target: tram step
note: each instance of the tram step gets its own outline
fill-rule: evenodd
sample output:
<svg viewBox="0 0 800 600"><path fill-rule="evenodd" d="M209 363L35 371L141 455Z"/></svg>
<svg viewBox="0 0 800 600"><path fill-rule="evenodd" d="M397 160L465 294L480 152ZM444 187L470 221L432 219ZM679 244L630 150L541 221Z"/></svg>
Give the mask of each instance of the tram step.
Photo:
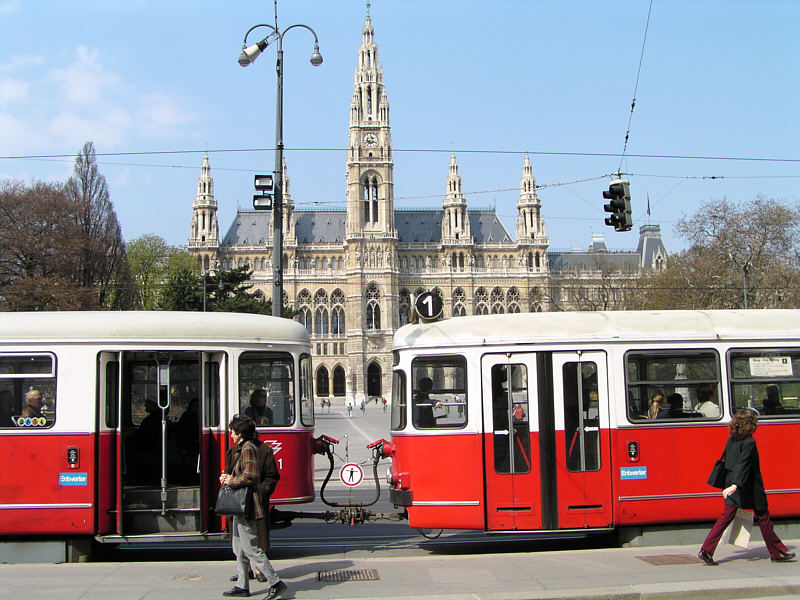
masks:
<svg viewBox="0 0 800 600"><path fill-rule="evenodd" d="M197 532L202 530L202 518L199 510L171 511L167 510L164 516L159 510L144 510L133 512L124 512L123 517L123 528L127 535L136 534L172 533L179 532Z"/></svg>
<svg viewBox="0 0 800 600"><path fill-rule="evenodd" d="M161 509L161 489L150 487L132 487L124 489L123 498L123 506L125 511L138 511L150 509ZM166 509L189 510L199 510L201 501L199 487L171 487L167 489Z"/></svg>

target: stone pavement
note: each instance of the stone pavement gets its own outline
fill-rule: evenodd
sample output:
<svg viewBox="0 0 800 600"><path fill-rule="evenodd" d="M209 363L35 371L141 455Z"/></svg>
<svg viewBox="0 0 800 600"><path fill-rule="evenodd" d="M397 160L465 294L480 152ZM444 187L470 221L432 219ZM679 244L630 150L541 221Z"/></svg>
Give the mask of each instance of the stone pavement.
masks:
<svg viewBox="0 0 800 600"><path fill-rule="evenodd" d="M762 543L753 543L748 551L722 544L715 555L722 564L711 568L696 560L697 546L673 546L479 554L457 554L458 550L410 556L364 551L335 553L314 557L278 559L272 562L290 588L283 598L326 600L368 598L415 600L434 597L447 600L668 599L702 598L706 600L776 596L800 597L800 563L771 563ZM0 598L35 600L199 600L222 598L221 591L228 589L235 564L231 561L200 561L0 565ZM253 580L251 589L255 598L266 593L268 587ZM794 550L799 540L786 540L787 545Z"/></svg>

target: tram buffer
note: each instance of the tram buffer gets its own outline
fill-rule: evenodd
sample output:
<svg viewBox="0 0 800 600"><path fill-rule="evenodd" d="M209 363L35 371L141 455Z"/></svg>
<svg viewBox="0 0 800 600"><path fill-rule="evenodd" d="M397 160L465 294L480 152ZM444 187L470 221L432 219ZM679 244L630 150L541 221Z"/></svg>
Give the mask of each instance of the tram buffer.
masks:
<svg viewBox="0 0 800 600"><path fill-rule="evenodd" d="M604 211L612 214L605 219L605 224L614 227L616 231L629 231L633 226L629 181L619 178L610 183L607 191L603 191L603 197L611 201L604 205Z"/></svg>

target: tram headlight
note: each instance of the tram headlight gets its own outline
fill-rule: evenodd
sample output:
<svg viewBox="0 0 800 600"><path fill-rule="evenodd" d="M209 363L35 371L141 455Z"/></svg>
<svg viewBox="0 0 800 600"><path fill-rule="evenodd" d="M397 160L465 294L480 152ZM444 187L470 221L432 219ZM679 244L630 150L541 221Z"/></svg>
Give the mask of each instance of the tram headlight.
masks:
<svg viewBox="0 0 800 600"><path fill-rule="evenodd" d="M386 479L388 485L392 487L393 487L395 483L393 475L391 466L387 468Z"/></svg>

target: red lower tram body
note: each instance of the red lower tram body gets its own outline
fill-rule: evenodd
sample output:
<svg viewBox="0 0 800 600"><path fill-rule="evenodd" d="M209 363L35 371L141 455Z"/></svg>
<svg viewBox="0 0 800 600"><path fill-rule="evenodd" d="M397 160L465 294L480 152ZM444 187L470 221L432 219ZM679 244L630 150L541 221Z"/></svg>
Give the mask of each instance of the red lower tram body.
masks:
<svg viewBox="0 0 800 600"><path fill-rule="evenodd" d="M22 433L0 436L0 456L4 456L4 480L0 512L0 536L107 536L111 539L138 536L207 535L222 532L222 522L213 509L219 486L218 478L224 467L224 456L229 441L224 431L206 430L200 435L200 453L187 454L167 444L165 499L162 505L161 464L158 447L151 453L140 453L136 459L126 449L118 432L67 434L36 432L33 436ZM271 499L271 504L296 504L313 501L313 430L260 431L260 439L273 447L282 477Z"/></svg>
<svg viewBox="0 0 800 600"><path fill-rule="evenodd" d="M725 424L702 427L631 428L599 431L599 469L578 471L568 465L569 441L561 430L545 441L537 432L530 435L530 469L522 468L523 473L499 474L494 469L492 434L395 435L385 450L392 458L390 498L396 505L406 507L411 528L477 529L486 531L605 530L618 527L716 520L723 506L720 492L706 484L708 475L728 436ZM783 458L795 425L768 424L759 427L756 437L760 449L761 467L768 493L770 513L775 517L797 517L800 493L796 485L796 466Z"/></svg>

